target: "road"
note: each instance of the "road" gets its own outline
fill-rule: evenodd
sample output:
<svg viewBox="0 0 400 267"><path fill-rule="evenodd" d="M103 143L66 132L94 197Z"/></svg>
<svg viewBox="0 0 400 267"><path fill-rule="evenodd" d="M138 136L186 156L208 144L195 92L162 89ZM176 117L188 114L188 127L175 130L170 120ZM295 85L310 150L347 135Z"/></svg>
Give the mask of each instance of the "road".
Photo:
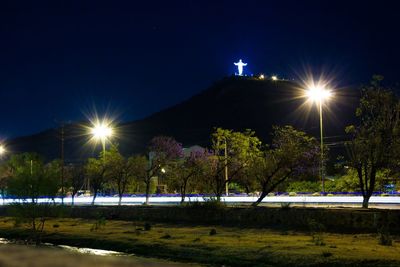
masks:
<svg viewBox="0 0 400 267"><path fill-rule="evenodd" d="M262 205L280 205L283 203L290 203L294 206L330 206L328 207L343 206L360 207L362 203L362 196L317 196L301 195L299 196L268 196L263 200ZM373 196L370 200L370 206L373 207L397 209L400 209L400 196ZM179 196L158 196L150 198L150 204L155 205L170 205L179 204L181 199ZM250 204L256 201L258 197L244 196L231 196L227 197L222 197L222 201L228 204L234 205L237 204ZM95 203L97 205L104 205L109 206L118 205L118 197L97 197ZM122 205L142 205L145 201L145 197L122 197ZM90 205L92 201L92 197L75 197L75 205ZM206 198L200 197L187 197L184 201L191 202L203 202L208 200ZM5 199L4 202L0 202L0 204L9 204L19 200L9 199ZM65 204L71 204L71 200L70 196L63 199ZM54 201L61 204L61 199L55 199ZM50 201L47 199L41 199L40 202L45 202Z"/></svg>

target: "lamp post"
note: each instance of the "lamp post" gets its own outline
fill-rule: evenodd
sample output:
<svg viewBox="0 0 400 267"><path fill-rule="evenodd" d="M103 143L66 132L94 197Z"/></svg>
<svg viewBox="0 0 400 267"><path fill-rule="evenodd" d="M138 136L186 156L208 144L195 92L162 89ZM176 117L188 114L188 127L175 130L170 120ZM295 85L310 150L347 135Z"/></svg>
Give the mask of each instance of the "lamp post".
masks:
<svg viewBox="0 0 400 267"><path fill-rule="evenodd" d="M103 157L103 163L105 166L106 160L105 156L106 154L106 141L110 139L111 138L113 134L113 130L110 123L105 120L101 121L96 120L98 121L92 123L93 125L88 129L90 129L90 133L92 136L92 140L96 141L95 142L99 141L102 143ZM89 188L89 180L87 180L87 184L86 187ZM94 204L94 199L93 202Z"/></svg>
<svg viewBox="0 0 400 267"><path fill-rule="evenodd" d="M328 89L326 89L325 85L318 85L320 84L314 85L314 84L309 86L306 92L306 97L311 101L316 104L319 110L320 132L320 146L321 152L320 167L321 185L322 191L324 194L325 190L325 175L324 152L323 129L323 105L324 101L327 101L332 96L332 92Z"/></svg>

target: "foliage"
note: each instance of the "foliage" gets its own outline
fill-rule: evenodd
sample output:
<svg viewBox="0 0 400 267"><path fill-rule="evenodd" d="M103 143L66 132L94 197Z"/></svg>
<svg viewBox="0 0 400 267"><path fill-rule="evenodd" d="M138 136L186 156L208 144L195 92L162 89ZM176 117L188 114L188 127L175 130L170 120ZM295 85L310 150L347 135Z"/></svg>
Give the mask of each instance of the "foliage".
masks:
<svg viewBox="0 0 400 267"><path fill-rule="evenodd" d="M228 183L236 182L240 184L239 179L247 176L243 175L244 170L248 167L251 159L260 153L261 141L256 137L254 132L250 130L247 130L243 132L236 132L229 130L217 128L212 135L212 155L209 156L207 162L207 170L204 176L204 182L207 186L215 195L218 201L219 201ZM226 178L225 170L229 171ZM243 180L242 183L246 183Z"/></svg>
<svg viewBox="0 0 400 267"><path fill-rule="evenodd" d="M133 183L135 177L134 173L135 169L134 170L135 164L135 158L131 157L127 159L122 156L119 152L116 146L113 146L108 152L107 150L105 156L106 166L106 170L105 175L113 187L116 188L119 196L119 205L121 205L122 196L126 191L128 186Z"/></svg>
<svg viewBox="0 0 400 267"><path fill-rule="evenodd" d="M149 203L150 186L152 178L161 175L162 169L167 167L172 162L177 160L182 157L183 153L182 145L175 140L174 138L166 136L158 136L153 138L150 142L148 149L149 153L149 158L135 158L135 168L139 167L142 169L136 169L141 175L141 180L145 183L146 187L146 200L145 204Z"/></svg>
<svg viewBox="0 0 400 267"><path fill-rule="evenodd" d="M322 224L316 221L317 220L310 219L308 222L309 230L312 237L312 241L315 245L320 246L325 246L324 238L323 234L325 230L325 226Z"/></svg>
<svg viewBox="0 0 400 267"><path fill-rule="evenodd" d="M10 194L22 200L22 202L13 204L12 209L15 220L18 222L29 223L32 235L31 237L37 244L40 243L46 220L49 215L51 203L51 199L56 197L60 187L59 174L59 161L55 161L45 164L37 154L24 153L12 156L8 163L10 169L11 175L8 185L8 189ZM46 198L39 203L41 196Z"/></svg>
<svg viewBox="0 0 400 267"><path fill-rule="evenodd" d="M102 190L103 190L108 181L107 173L106 172L108 168L107 161L107 152L102 152L100 153L100 157L98 158L89 158L85 166L85 174L91 189L93 196L92 205L94 205L97 194Z"/></svg>
<svg viewBox="0 0 400 267"><path fill-rule="evenodd" d="M290 209L291 205L291 203L289 202L284 202L282 203L281 204L281 208L282 210L286 210Z"/></svg>
<svg viewBox="0 0 400 267"><path fill-rule="evenodd" d="M105 227L106 223L106 219L104 217L100 217L100 218L96 220L90 229L91 232L100 230L101 229Z"/></svg>
<svg viewBox="0 0 400 267"><path fill-rule="evenodd" d="M319 182L311 181L294 181L290 183L289 183L286 189L286 191L291 192L316 192L320 191L321 187L321 185Z"/></svg>
<svg viewBox="0 0 400 267"><path fill-rule="evenodd" d="M79 193L77 192L83 188L85 181L85 169L83 165L71 165L66 167L65 175L67 179L67 184L70 188L72 201L71 204L74 205L75 194Z"/></svg>
<svg viewBox="0 0 400 267"><path fill-rule="evenodd" d="M351 125L346 128L346 132L351 135L351 141L346 142L346 147L350 158L348 164L353 169L357 172L360 187L363 197L363 207L368 209L368 203L376 185L376 175L379 170L392 167L397 165L400 151L399 146L399 116L400 106L398 98L388 89L381 86L380 82L383 78L380 76L374 76L373 80L370 85L362 89L362 95L359 106L356 111L356 115L359 120L358 125Z"/></svg>
<svg viewBox="0 0 400 267"><path fill-rule="evenodd" d="M203 174L204 176L207 160L210 155L208 151L204 149L198 149L200 150L191 151L189 155L185 155L177 160L173 162L171 162L167 170L166 175L169 186L172 190L176 190L180 193L181 197L181 203L183 203L185 199L187 190L190 189L193 191L201 178Z"/></svg>
<svg viewBox="0 0 400 267"><path fill-rule="evenodd" d="M297 177L301 174L312 171L317 163L319 155L319 149L315 139L306 135L304 132L298 131L289 125L282 127L274 127L273 139L271 147L266 149L261 153L254 155L251 160L247 173L247 177L254 177L255 181L255 189L260 190L261 193L258 199L253 205L256 206L271 192L280 184L292 177Z"/></svg>

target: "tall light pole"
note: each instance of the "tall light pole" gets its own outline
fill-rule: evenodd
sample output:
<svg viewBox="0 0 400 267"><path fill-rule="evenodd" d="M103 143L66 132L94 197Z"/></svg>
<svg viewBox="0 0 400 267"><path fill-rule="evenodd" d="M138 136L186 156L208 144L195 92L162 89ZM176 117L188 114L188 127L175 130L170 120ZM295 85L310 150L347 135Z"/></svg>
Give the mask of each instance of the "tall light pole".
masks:
<svg viewBox="0 0 400 267"><path fill-rule="evenodd" d="M328 100L332 96L332 92L328 89L326 89L325 85L318 85L320 84L314 85L315 84L311 85L307 88L306 95L310 101L311 101L317 105L319 110L320 132L320 146L321 151L320 168L320 172L322 192L324 193L325 191L325 172L324 153L323 130L323 106L324 102Z"/></svg>
<svg viewBox="0 0 400 267"><path fill-rule="evenodd" d="M113 134L113 130L110 123L105 120L105 119L102 121L97 121L92 123L93 125L89 129L92 136L91 140L95 141L96 142L100 141L102 143L103 157L103 162L105 166L106 144L106 142L111 138ZM89 188L89 180L87 180L87 188Z"/></svg>

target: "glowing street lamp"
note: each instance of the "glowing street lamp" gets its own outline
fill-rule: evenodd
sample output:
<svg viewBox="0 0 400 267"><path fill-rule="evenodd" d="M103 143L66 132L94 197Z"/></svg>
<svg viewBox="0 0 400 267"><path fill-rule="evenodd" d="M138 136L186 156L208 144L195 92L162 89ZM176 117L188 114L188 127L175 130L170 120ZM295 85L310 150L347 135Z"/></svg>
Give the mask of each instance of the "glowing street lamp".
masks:
<svg viewBox="0 0 400 267"><path fill-rule="evenodd" d="M0 156L3 156L6 152L6 147L5 149L4 145L0 145Z"/></svg>
<svg viewBox="0 0 400 267"><path fill-rule="evenodd" d="M277 81L278 79L279 78L275 75L271 76L271 78L272 81Z"/></svg>
<svg viewBox="0 0 400 267"><path fill-rule="evenodd" d="M320 138L321 142L320 146L321 152L320 172L322 185L322 192L325 192L325 173L324 154L323 131L323 111L322 107L324 102L329 100L332 96L332 92L328 89L327 90L326 85L320 82L316 84L313 81L311 84L307 86L309 88L307 88L305 96L307 97L309 101L311 101L317 105L319 109L320 123Z"/></svg>
<svg viewBox="0 0 400 267"><path fill-rule="evenodd" d="M102 122L98 122L94 123L93 127L90 128L90 131L92 135L92 138L97 141L101 141L103 149L103 156L105 156L105 152L106 142L111 138L113 134L113 130L110 124L103 120Z"/></svg>

